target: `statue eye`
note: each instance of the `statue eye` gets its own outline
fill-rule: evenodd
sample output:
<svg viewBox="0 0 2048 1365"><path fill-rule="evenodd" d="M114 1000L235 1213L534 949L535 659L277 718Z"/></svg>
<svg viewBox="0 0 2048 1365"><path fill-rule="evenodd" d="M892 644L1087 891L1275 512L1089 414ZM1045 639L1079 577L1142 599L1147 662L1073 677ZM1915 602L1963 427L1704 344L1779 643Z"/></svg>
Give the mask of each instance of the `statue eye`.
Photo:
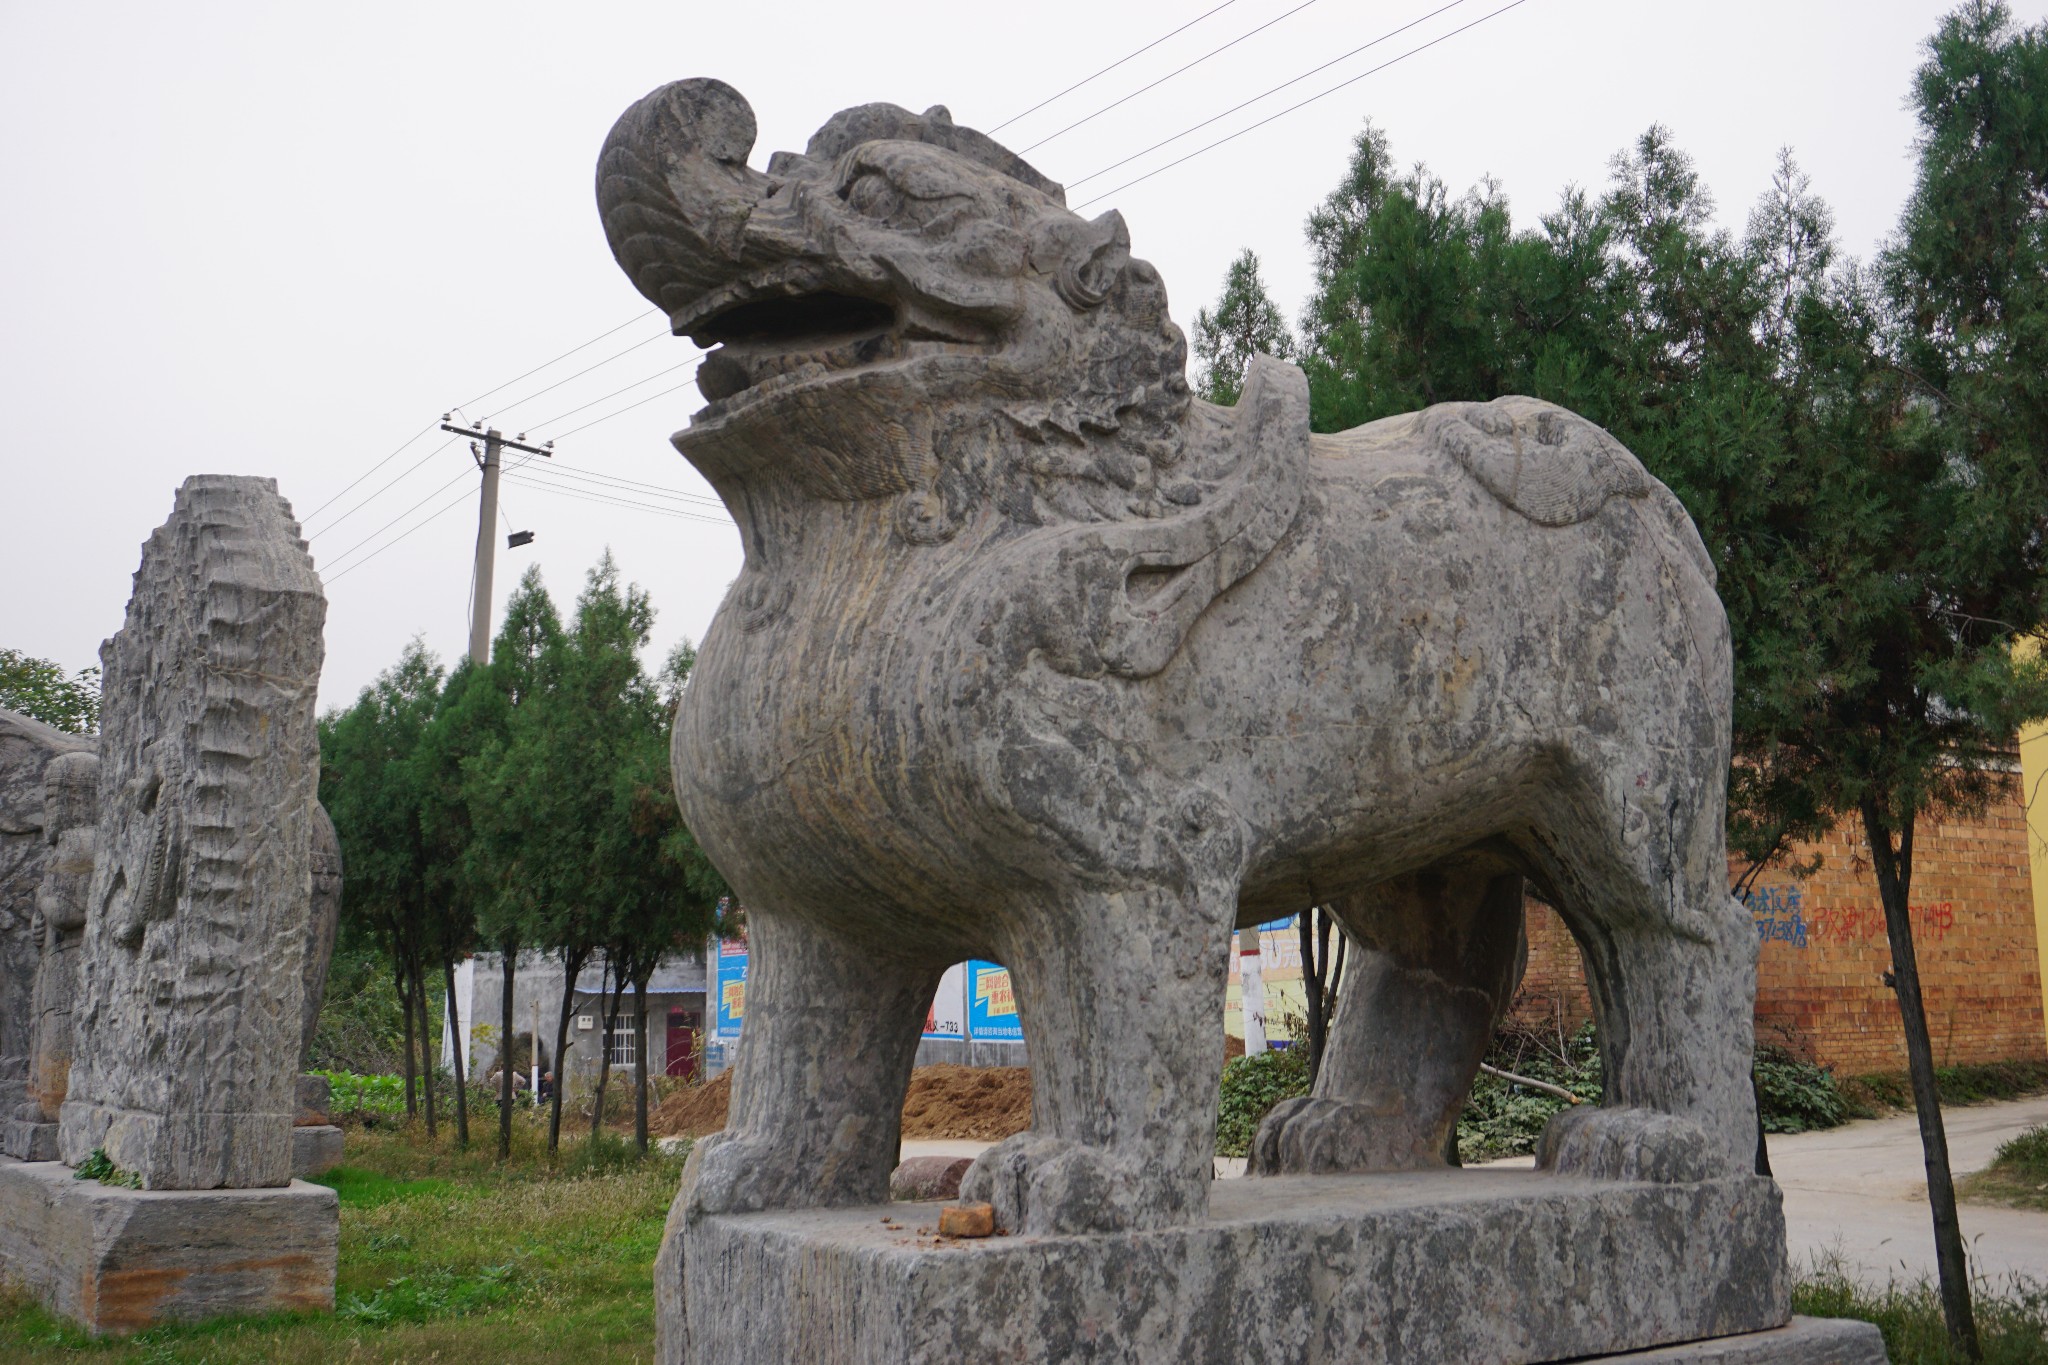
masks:
<svg viewBox="0 0 2048 1365"><path fill-rule="evenodd" d="M900 218L906 206L905 198L883 174L869 170L855 177L841 195L852 208L868 217L886 220Z"/></svg>

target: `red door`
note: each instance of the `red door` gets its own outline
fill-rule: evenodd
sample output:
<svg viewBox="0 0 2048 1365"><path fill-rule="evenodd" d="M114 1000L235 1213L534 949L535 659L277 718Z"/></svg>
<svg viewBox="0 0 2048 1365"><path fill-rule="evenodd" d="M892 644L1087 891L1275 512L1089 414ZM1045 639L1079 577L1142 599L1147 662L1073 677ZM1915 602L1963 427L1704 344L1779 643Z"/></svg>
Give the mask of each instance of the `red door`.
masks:
<svg viewBox="0 0 2048 1365"><path fill-rule="evenodd" d="M694 1073L696 1058L696 1040L700 1019L698 1012L672 1008L668 1013L665 1058L666 1075L688 1077Z"/></svg>

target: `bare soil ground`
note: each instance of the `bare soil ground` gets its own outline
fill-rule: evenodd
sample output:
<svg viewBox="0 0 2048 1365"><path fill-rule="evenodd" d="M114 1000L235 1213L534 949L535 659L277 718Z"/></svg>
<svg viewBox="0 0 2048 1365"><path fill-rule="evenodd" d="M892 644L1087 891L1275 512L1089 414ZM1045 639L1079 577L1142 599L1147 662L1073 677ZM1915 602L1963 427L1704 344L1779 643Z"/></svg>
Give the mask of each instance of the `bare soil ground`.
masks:
<svg viewBox="0 0 2048 1365"><path fill-rule="evenodd" d="M1031 1085L1027 1068L982 1068L942 1065L916 1068L903 1109L902 1137L913 1140L944 1139L994 1141L1024 1130L1030 1124ZM701 1136L721 1130L726 1124L730 1085L727 1071L706 1084L687 1087L662 1102L650 1116L650 1131L659 1136Z"/></svg>

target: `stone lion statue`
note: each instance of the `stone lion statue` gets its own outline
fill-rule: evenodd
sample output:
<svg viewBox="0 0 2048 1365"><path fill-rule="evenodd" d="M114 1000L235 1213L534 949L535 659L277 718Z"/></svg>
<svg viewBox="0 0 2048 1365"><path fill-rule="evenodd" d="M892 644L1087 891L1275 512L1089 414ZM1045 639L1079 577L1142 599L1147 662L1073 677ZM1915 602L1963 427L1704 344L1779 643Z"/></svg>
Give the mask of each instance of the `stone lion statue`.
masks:
<svg viewBox="0 0 2048 1365"><path fill-rule="evenodd" d="M1731 689L1730 639L1708 555L1677 499L1604 431L1527 397L1444 405L1331 436L1311 433L1303 373L1262 357L1232 409L1194 399L1163 285L1116 215L1076 216L1055 183L942 108L854 107L754 170L752 110L729 85L699 78L662 87L626 111L604 145L596 190L611 249L637 288L708 353L697 376L707 404L673 442L716 488L741 530L746 564L707 634L673 733L676 787L687 823L750 909L753 961L728 1129L695 1148L672 1217L884 1201L921 1019L946 965L981 956L1011 969L1034 1070L1033 1128L981 1156L962 1189L1026 1234L1152 1228L1200 1219L1207 1206L1232 928L1330 904L1360 951L1314 1096L1276 1109L1258 1137L1254 1170L1297 1174L1437 1165L1516 971L1525 879L1558 908L1585 951L1607 1073L1605 1107L1560 1115L1543 1139L1546 1168L1627 1179L1690 1180L1748 1169L1756 1128L1749 1078L1755 937L1726 884L1723 823Z"/></svg>

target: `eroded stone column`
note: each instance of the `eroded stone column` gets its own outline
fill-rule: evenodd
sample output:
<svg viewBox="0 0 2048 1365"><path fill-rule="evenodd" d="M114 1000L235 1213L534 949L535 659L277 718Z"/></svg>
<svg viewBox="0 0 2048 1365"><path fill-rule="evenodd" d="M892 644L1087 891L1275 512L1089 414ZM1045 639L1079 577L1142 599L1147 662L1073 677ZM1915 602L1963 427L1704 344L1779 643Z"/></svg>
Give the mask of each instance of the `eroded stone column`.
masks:
<svg viewBox="0 0 2048 1365"><path fill-rule="evenodd" d="M60 1122L61 1159L76 1166L97 1148L152 1190L281 1186L289 1181L312 885L311 855L318 766L314 695L323 658L324 595L299 530L272 479L196 475L180 488L171 518L146 542L123 629L104 645L98 849L80 958L71 1079Z"/></svg>

